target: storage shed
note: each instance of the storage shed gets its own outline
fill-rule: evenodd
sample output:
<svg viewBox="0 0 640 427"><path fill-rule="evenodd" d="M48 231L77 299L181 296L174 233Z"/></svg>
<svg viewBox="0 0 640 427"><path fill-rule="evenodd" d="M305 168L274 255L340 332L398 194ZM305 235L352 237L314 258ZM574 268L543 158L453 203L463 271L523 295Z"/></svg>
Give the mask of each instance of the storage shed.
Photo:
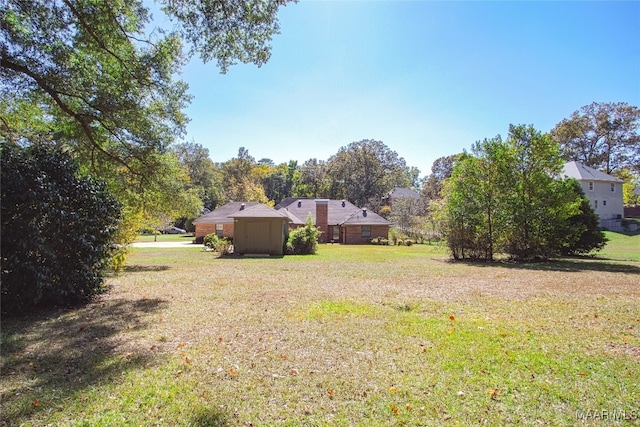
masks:
<svg viewBox="0 0 640 427"><path fill-rule="evenodd" d="M284 212L277 211L270 207L263 204L258 204L229 215L234 220L234 253L242 255L249 254L258 254L283 255L288 232L288 225L291 220Z"/></svg>

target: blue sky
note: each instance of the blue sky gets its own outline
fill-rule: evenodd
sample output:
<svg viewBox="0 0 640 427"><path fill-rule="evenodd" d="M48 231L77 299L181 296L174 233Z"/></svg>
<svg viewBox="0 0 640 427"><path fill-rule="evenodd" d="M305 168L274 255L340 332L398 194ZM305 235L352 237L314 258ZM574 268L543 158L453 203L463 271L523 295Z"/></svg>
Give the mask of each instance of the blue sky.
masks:
<svg viewBox="0 0 640 427"><path fill-rule="evenodd" d="M180 77L189 84L194 99L186 112L191 119L185 138L209 149L212 161L221 162L234 158L242 145L255 159L269 158L278 163L315 158L325 160L352 142L367 139L380 140L427 176L434 160L469 148L475 141L507 133L509 124L532 124L544 133L582 106L595 102L624 102L640 106L640 2L566 2L304 1L282 8L279 14L281 33L273 38L271 59L265 66L235 65L223 76L213 63L202 64L199 58L193 58Z"/></svg>

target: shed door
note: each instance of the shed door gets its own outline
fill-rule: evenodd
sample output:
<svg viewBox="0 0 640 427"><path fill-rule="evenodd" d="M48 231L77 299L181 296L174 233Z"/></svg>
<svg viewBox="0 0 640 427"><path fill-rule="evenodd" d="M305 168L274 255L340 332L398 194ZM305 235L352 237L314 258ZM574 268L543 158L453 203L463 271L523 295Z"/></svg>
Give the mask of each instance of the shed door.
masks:
<svg viewBox="0 0 640 427"><path fill-rule="evenodd" d="M271 232L270 234L271 224L268 222L248 222L246 230L247 232L247 241L246 253L270 253L270 240Z"/></svg>

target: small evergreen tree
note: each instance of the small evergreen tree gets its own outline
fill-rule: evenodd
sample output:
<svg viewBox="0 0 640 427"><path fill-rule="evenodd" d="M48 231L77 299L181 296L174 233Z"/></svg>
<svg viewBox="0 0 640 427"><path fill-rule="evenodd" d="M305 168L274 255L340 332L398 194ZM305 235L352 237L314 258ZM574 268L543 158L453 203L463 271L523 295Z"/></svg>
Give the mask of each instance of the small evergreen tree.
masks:
<svg viewBox="0 0 640 427"><path fill-rule="evenodd" d="M298 255L310 254L314 254L317 252L318 238L321 233L314 224L311 214L309 214L306 221L305 226L294 230L290 234L287 243L287 253Z"/></svg>
<svg viewBox="0 0 640 427"><path fill-rule="evenodd" d="M39 146L24 148L4 142L1 146L1 233L2 237L1 254L1 301L3 313L24 312L38 307L51 306L66 306L85 301L103 290L103 273L110 260L113 248L113 241L121 215L121 206L106 189L105 185L90 178L78 176L78 167L67 153L55 148Z"/></svg>

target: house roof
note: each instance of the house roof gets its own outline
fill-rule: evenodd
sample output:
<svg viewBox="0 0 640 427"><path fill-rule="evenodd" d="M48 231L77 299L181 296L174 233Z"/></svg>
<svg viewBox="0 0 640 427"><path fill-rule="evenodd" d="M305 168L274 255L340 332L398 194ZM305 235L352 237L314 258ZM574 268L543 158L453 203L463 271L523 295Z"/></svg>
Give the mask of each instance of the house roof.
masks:
<svg viewBox="0 0 640 427"><path fill-rule="evenodd" d="M389 192L388 197L393 198L391 199L402 198L409 198L418 199L420 198L420 194L414 190L410 188L400 188L398 187Z"/></svg>
<svg viewBox="0 0 640 427"><path fill-rule="evenodd" d="M351 224L368 225L389 224L391 223L374 212L368 211L366 216L361 214L364 211L346 200L334 200L330 199L326 201L328 205L328 225L336 225ZM316 224L316 199L312 198L297 198L289 197L274 207L277 210L282 210L286 211L288 215L292 215L298 219L297 223L294 219L294 224L304 224L309 214L311 214L314 224ZM347 222L354 216L353 222Z"/></svg>
<svg viewBox="0 0 640 427"><path fill-rule="evenodd" d="M247 209L259 204L258 202L230 202L200 217L193 221L194 224L201 223L218 224L233 223L233 219L228 216L238 212L244 209Z"/></svg>
<svg viewBox="0 0 640 427"><path fill-rule="evenodd" d="M266 205L262 204L257 204L252 206L236 212L228 216L231 218L284 218L291 222L293 221L286 213L278 211Z"/></svg>
<svg viewBox="0 0 640 427"><path fill-rule="evenodd" d="M388 225L391 223L389 221L374 212L370 211L366 209L360 209L354 212L339 225Z"/></svg>
<svg viewBox="0 0 640 427"><path fill-rule="evenodd" d="M572 161L564 164L563 169L563 175L570 178L574 178L578 180L598 181L617 182L624 182L617 178L589 167L579 162Z"/></svg>

